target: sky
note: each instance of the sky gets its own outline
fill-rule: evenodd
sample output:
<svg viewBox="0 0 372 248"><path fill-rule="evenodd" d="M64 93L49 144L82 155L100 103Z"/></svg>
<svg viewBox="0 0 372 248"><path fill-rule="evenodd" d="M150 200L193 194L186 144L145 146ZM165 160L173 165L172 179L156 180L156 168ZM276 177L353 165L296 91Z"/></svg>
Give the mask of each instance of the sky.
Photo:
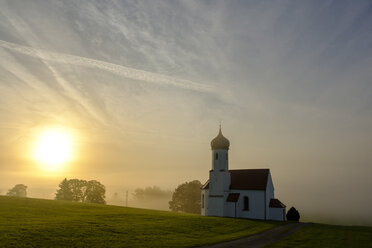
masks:
<svg viewBox="0 0 372 248"><path fill-rule="evenodd" d="M0 195L17 183L27 184L29 197L53 198L58 183L65 177L100 181L107 189L107 197L117 192L155 185L170 191L183 182L194 180L206 181L211 167L210 141L217 135L220 121L223 133L230 141L230 169L270 168L274 184L276 197L289 207L294 205L305 218L328 218L342 223L371 224L372 154L372 1L118 1L71 1L24 1L0 0ZM72 135L74 158L57 171L48 171L30 157L39 133L51 127L62 128Z"/></svg>

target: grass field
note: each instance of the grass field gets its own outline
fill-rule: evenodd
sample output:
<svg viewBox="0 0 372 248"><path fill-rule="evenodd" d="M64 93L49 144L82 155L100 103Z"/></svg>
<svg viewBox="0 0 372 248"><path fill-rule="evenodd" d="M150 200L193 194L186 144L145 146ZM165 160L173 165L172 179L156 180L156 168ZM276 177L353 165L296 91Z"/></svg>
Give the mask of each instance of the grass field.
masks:
<svg viewBox="0 0 372 248"><path fill-rule="evenodd" d="M0 196L0 247L187 247L198 246L237 238L260 232L280 224L280 222L269 222L238 219L206 217L189 214L170 213L171 212L109 206L58 201Z"/></svg>
<svg viewBox="0 0 372 248"><path fill-rule="evenodd" d="M372 247L372 227L345 226L341 226L318 224L308 224L303 227L293 234L274 244L267 247L273 248L296 247L302 248L305 247L353 247L357 248Z"/></svg>

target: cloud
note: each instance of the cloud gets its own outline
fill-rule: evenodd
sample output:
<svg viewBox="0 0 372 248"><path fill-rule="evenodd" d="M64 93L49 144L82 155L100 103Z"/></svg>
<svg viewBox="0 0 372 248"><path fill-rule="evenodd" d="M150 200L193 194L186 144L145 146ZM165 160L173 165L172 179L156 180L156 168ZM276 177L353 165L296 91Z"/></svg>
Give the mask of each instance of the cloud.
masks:
<svg viewBox="0 0 372 248"><path fill-rule="evenodd" d="M131 79L156 84L174 86L180 88L206 93L212 93L215 91L212 87L191 81L187 80L179 79L164 75L136 69L98 60L77 56L59 53L52 52L44 50L20 45L0 40L0 46L7 49L26 55L48 61L88 67L103 70L109 72Z"/></svg>

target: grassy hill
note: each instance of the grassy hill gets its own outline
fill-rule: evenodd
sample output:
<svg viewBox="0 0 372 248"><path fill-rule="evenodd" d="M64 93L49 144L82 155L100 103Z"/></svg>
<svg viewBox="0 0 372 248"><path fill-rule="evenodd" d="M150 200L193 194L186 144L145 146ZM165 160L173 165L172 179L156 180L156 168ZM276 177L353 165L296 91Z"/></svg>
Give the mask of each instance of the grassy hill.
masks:
<svg viewBox="0 0 372 248"><path fill-rule="evenodd" d="M293 234L288 236L282 240L267 247L273 248L296 247L302 248L323 247L353 247L357 248L366 247L372 247L372 227L352 226L342 226L319 224L310 223L303 227Z"/></svg>
<svg viewBox="0 0 372 248"><path fill-rule="evenodd" d="M100 205L48 200L0 196L0 247L7 247L189 247L203 245L241 237L260 232L280 224L280 222L271 222L224 218L205 217L189 214L183 214L160 211Z"/></svg>

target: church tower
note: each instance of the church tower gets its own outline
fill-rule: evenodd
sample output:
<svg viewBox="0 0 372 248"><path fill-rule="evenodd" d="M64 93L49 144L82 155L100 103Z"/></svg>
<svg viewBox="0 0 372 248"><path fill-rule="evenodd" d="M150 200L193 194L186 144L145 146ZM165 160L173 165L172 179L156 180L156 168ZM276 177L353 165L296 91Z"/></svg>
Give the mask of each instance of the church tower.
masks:
<svg viewBox="0 0 372 248"><path fill-rule="evenodd" d="M219 134L211 141L212 157L212 168L210 172L209 179L209 191L208 204L209 208L208 211L208 215L213 216L225 216L226 202L226 198L229 191L230 183L230 174L228 166L228 152L230 144L229 140L223 136L220 125Z"/></svg>

